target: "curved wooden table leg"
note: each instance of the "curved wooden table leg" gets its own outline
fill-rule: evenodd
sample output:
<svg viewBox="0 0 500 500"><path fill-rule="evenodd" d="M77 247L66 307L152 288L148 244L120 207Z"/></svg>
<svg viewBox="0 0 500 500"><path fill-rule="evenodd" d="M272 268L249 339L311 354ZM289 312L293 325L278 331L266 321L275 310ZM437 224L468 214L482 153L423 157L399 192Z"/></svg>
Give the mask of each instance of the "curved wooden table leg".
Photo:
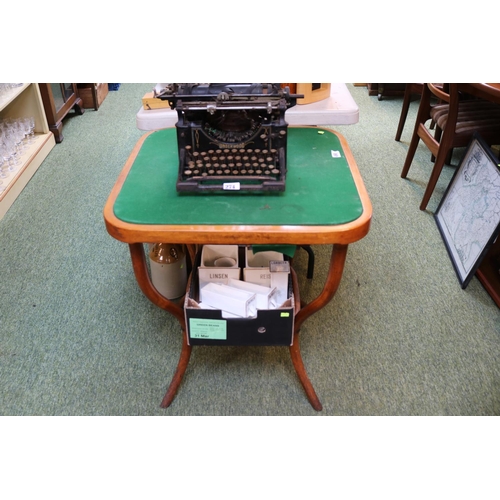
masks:
<svg viewBox="0 0 500 500"><path fill-rule="evenodd" d="M298 332L303 322L313 314L324 307L332 299L336 292L340 283L342 276L347 253L347 245L334 244L332 249L328 274L322 291L317 298L305 305L295 316L295 332Z"/></svg>
<svg viewBox="0 0 500 500"><path fill-rule="evenodd" d="M183 378L185 372L190 358L192 347L187 344L187 338L186 333L187 332L183 331L183 341L182 348L177 368L171 382L169 387L164 397L160 406L163 408L166 408L170 405L174 398L178 388Z"/></svg>
<svg viewBox="0 0 500 500"><path fill-rule="evenodd" d="M129 245L133 268L135 276L141 290L150 301L156 305L172 314L179 322L183 330L185 330L185 321L183 308L174 302L171 301L159 293L154 286L151 281L148 270L143 244L141 243L134 243Z"/></svg>
<svg viewBox="0 0 500 500"><path fill-rule="evenodd" d="M315 410L320 411L322 410L322 405L311 383L305 370L300 351L298 335L294 335L293 343L290 347L290 353L293 365L300 381L305 391L307 397L310 403Z"/></svg>
<svg viewBox="0 0 500 500"><path fill-rule="evenodd" d="M338 288L343 272L347 251L347 245L333 245L328 273L323 290L318 297L303 307L296 313L294 326L293 343L290 347L290 353L293 365L310 403L315 410L322 411L322 405L307 374L302 360L299 343L299 331L302 324L306 319L326 305L334 296ZM296 275L292 273L294 293L298 288Z"/></svg>
<svg viewBox="0 0 500 500"><path fill-rule="evenodd" d="M162 409L168 407L174 398L185 372L190 358L191 348L187 343L186 329L184 311L182 307L175 303L169 300L158 292L152 283L149 274L143 244L138 243L129 245L135 277L141 290L152 303L172 314L179 321L182 331L182 349L177 367L169 387L165 395L161 404ZM190 281L190 277L187 286L189 287Z"/></svg>

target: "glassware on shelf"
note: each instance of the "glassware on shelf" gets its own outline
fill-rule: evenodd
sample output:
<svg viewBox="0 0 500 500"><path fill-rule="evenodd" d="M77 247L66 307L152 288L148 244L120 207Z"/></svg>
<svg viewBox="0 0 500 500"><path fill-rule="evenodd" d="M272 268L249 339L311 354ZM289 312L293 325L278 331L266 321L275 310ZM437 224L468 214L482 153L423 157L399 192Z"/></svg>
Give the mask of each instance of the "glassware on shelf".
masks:
<svg viewBox="0 0 500 500"><path fill-rule="evenodd" d="M30 117L24 117L26 118L21 118L21 126L24 134L23 141L25 148L25 150L30 143L31 124Z"/></svg>
<svg viewBox="0 0 500 500"><path fill-rule="evenodd" d="M8 153L4 153L4 162L8 162L8 170L12 172L16 170L18 166L22 163L21 158L27 149L29 144L33 142L31 138L34 133L34 117L24 117L19 118L7 118L0 121L0 143Z"/></svg>
<svg viewBox="0 0 500 500"><path fill-rule="evenodd" d="M31 117L28 117L29 123L29 135L28 144L32 144L34 142L35 138L35 119L33 116L29 116Z"/></svg>
<svg viewBox="0 0 500 500"><path fill-rule="evenodd" d="M8 161L8 157L7 146L2 142L0 142L0 179L4 179L4 178L8 177L7 171L9 166Z"/></svg>
<svg viewBox="0 0 500 500"><path fill-rule="evenodd" d="M0 104L1 106L2 102L7 101L11 96L14 91L15 93L15 89L23 85L23 83L0 83Z"/></svg>

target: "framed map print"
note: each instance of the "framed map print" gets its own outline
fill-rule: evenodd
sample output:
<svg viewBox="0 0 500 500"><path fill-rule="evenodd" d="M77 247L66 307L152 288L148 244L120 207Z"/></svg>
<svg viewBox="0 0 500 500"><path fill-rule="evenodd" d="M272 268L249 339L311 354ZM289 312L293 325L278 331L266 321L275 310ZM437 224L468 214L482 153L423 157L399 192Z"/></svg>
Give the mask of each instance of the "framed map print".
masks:
<svg viewBox="0 0 500 500"><path fill-rule="evenodd" d="M490 246L493 244L500 231L500 173L499 162L479 135L475 133L441 201L435 214L435 219L463 290L467 286Z"/></svg>

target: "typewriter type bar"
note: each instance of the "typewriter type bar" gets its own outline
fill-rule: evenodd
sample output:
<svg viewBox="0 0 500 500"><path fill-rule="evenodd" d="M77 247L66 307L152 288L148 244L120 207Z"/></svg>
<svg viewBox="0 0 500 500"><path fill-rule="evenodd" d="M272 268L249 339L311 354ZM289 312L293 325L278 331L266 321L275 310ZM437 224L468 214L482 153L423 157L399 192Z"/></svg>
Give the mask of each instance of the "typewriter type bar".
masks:
<svg viewBox="0 0 500 500"><path fill-rule="evenodd" d="M169 84L158 97L169 102L170 106L178 112L177 133L179 160L177 187L178 192L235 191L285 191L286 166L287 124L284 119L285 110L296 104L297 95L290 95L288 88L281 88L280 84Z"/></svg>

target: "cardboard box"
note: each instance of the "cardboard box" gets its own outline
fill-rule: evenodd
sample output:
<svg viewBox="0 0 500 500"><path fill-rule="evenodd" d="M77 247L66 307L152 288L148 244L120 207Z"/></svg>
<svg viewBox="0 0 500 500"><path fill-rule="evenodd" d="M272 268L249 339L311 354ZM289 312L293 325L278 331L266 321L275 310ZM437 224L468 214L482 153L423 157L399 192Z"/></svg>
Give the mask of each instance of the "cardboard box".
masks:
<svg viewBox="0 0 500 500"><path fill-rule="evenodd" d="M149 92L144 95L142 99L143 108L146 110L157 109L163 109L167 108L170 109L170 106L167 100L162 100L158 98L154 97L154 92Z"/></svg>
<svg viewBox="0 0 500 500"><path fill-rule="evenodd" d="M271 251L258 252L254 254L251 248L247 246L246 250L245 261L245 267L243 270L243 279L248 282L258 284L264 286L271 287L271 275L269 269L269 261L283 261L284 257L282 253Z"/></svg>
<svg viewBox="0 0 500 500"><path fill-rule="evenodd" d="M201 254L201 261L198 270L199 285L202 287L209 283L222 283L227 285L229 279L240 279L241 271L239 264L238 251L238 245L204 245Z"/></svg>
<svg viewBox="0 0 500 500"><path fill-rule="evenodd" d="M264 310L258 310L255 318L238 318L224 317L221 309L205 309L200 306L199 284L197 273L193 273L189 289L185 298L184 307L187 341L189 345L247 346L288 346L292 345L295 309L291 280L289 280L289 297L280 308Z"/></svg>

